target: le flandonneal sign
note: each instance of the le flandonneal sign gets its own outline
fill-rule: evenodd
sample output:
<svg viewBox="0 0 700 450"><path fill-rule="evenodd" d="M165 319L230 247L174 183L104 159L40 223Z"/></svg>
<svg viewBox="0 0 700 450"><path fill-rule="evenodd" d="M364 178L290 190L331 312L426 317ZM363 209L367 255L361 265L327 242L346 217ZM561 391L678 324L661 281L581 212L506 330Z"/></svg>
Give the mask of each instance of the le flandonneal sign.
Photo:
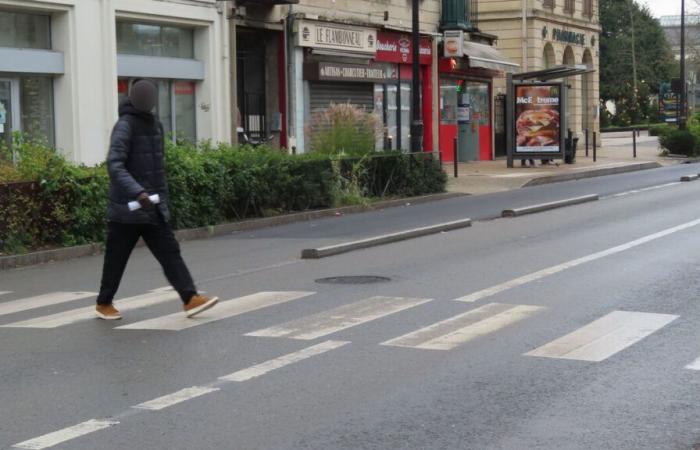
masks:
<svg viewBox="0 0 700 450"><path fill-rule="evenodd" d="M358 27L341 24L307 21L298 21L297 43L299 46L306 47L366 54L374 56L377 50L377 29Z"/></svg>

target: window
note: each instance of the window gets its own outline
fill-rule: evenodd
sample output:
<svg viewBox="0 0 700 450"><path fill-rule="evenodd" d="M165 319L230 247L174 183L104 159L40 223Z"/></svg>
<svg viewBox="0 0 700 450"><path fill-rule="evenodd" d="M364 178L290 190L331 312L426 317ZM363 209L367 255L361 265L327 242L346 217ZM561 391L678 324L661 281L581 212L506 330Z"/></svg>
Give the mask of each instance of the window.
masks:
<svg viewBox="0 0 700 450"><path fill-rule="evenodd" d="M117 26L117 53L148 56L182 58L194 59L194 29L153 24L118 21Z"/></svg>
<svg viewBox="0 0 700 450"><path fill-rule="evenodd" d="M583 10L584 14L588 17L592 17L593 15L593 0L584 0L583 5Z"/></svg>
<svg viewBox="0 0 700 450"><path fill-rule="evenodd" d="M20 77L20 92L21 130L33 138L40 140L44 140L52 146L54 142L54 124L53 101L53 81L51 77L33 76Z"/></svg>
<svg viewBox="0 0 700 450"><path fill-rule="evenodd" d="M553 9L555 6L555 0L543 0L543 6L544 8Z"/></svg>
<svg viewBox="0 0 700 450"><path fill-rule="evenodd" d="M573 14L575 11L575 0L565 0L564 11L566 13L568 13Z"/></svg>
<svg viewBox="0 0 700 450"><path fill-rule="evenodd" d="M159 97L156 109L156 113L163 126L166 135L170 135L175 139L186 140L192 142L196 142L196 107L195 82L185 81L156 80L158 87ZM119 103L128 95L129 83L128 79L119 79L118 84Z"/></svg>
<svg viewBox="0 0 700 450"><path fill-rule="evenodd" d="M39 49L51 49L50 32L50 17L46 15L31 14L0 11L0 47Z"/></svg>

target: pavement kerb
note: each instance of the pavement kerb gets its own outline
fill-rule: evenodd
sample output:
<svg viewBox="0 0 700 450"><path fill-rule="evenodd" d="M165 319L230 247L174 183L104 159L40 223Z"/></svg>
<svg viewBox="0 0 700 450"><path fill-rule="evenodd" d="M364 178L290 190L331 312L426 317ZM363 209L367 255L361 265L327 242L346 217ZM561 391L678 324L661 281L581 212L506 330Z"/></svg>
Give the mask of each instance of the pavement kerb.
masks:
<svg viewBox="0 0 700 450"><path fill-rule="evenodd" d="M599 200L599 194L592 194L594 195L589 195L577 197L540 204L517 208L503 210L501 217L507 218L510 217L515 217L547 211L570 206L591 202Z"/></svg>
<svg viewBox="0 0 700 450"><path fill-rule="evenodd" d="M698 174L692 174L690 175L686 175L681 177L680 180L682 182L689 182L698 180L700 177Z"/></svg>
<svg viewBox="0 0 700 450"><path fill-rule="evenodd" d="M260 219L255 219L192 229L178 230L174 232L178 241L185 241L215 237L243 231L249 231L337 216L403 206L419 204L449 199L469 195L460 193L442 193L429 195L382 201L366 206L362 205L295 213ZM16 268L67 260L100 254L102 250L102 244L95 243L85 245L44 250L25 254L4 256L0 257L0 271ZM140 240L138 246L144 245Z"/></svg>
<svg viewBox="0 0 700 450"><path fill-rule="evenodd" d="M642 163L614 167L588 170L572 173L539 177L531 179L524 183L521 187L522 188L547 184L563 182L604 176L646 170L663 167L659 162L646 162Z"/></svg>
<svg viewBox="0 0 700 450"><path fill-rule="evenodd" d="M318 259L337 255L359 250L416 238L431 235L462 228L470 227L472 222L469 218L455 221L397 232L349 242L324 247L304 249L301 254L301 259Z"/></svg>

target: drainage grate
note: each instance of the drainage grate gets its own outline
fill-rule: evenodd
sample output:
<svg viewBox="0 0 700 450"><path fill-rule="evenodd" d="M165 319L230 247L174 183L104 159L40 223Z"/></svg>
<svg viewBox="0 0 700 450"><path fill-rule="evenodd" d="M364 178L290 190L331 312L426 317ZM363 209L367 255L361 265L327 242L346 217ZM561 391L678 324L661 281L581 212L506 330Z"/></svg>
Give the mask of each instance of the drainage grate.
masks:
<svg viewBox="0 0 700 450"><path fill-rule="evenodd" d="M325 284L364 284L383 283L391 281L391 279L387 277L377 276L362 275L360 276L342 276L323 278L315 280L316 283Z"/></svg>

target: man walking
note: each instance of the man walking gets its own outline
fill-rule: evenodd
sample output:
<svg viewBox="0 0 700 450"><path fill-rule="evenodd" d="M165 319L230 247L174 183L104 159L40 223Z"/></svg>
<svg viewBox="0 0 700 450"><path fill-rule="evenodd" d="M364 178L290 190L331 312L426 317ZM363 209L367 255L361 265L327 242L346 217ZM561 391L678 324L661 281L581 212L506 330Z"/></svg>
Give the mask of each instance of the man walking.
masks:
<svg viewBox="0 0 700 450"><path fill-rule="evenodd" d="M108 211L108 233L100 291L97 301L96 314L100 319L111 320L121 319L121 314L112 304L131 253L139 238L143 238L146 244L163 268L166 277L182 299L186 316L192 317L214 306L218 300L198 295L189 271L181 257L180 248L169 225L168 190L165 173L164 152L164 134L162 125L152 112L158 99L157 85L149 80L138 80L131 87L128 98L120 104L118 121L113 129L107 163L110 180ZM138 201L139 209L133 210L127 204ZM150 197L157 194L159 200L154 203Z"/></svg>

